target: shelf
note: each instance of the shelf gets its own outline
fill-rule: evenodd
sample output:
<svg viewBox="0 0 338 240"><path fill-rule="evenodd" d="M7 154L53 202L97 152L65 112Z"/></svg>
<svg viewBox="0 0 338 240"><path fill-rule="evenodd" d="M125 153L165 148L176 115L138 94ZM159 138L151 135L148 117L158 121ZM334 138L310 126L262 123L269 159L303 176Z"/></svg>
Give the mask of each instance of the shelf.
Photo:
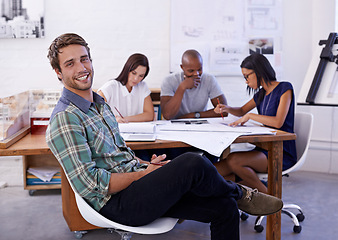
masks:
<svg viewBox="0 0 338 240"><path fill-rule="evenodd" d="M32 190L53 189L59 189L61 188L61 184L57 183L55 184L46 183L48 184L27 185L27 170L29 167L50 166L55 166L60 167L61 172L61 168L58 162L55 157L51 154L42 154L40 155L25 155L23 158L23 173L24 189L28 190Z"/></svg>
<svg viewBox="0 0 338 240"><path fill-rule="evenodd" d="M54 189L61 189L61 184L46 184L44 185L28 185L24 186L24 189L27 190L39 190Z"/></svg>

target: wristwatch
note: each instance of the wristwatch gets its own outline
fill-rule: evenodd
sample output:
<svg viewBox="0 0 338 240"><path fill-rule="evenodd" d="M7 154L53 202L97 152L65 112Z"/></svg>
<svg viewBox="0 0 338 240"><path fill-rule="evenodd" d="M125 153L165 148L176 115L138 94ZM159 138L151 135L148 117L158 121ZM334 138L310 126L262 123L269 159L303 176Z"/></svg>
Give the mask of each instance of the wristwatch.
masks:
<svg viewBox="0 0 338 240"><path fill-rule="evenodd" d="M195 118L200 118L200 116L201 116L199 112L195 112Z"/></svg>

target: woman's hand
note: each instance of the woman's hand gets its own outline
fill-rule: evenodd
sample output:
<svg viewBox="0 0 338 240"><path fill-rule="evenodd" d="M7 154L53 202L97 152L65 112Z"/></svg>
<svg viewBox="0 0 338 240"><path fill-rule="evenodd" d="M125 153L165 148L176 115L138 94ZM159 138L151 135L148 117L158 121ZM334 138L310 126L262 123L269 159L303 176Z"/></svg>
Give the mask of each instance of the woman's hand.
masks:
<svg viewBox="0 0 338 240"><path fill-rule="evenodd" d="M127 121L126 119L119 116L116 116L116 119L118 123L128 123L128 119Z"/></svg>
<svg viewBox="0 0 338 240"><path fill-rule="evenodd" d="M223 104L219 104L214 108L214 112L218 114L225 112L227 112L227 106Z"/></svg>
<svg viewBox="0 0 338 240"><path fill-rule="evenodd" d="M251 113L248 113L246 114L242 117L234 122L229 124L229 126L233 126L234 127L239 125L242 126L248 121L250 120L250 117Z"/></svg>

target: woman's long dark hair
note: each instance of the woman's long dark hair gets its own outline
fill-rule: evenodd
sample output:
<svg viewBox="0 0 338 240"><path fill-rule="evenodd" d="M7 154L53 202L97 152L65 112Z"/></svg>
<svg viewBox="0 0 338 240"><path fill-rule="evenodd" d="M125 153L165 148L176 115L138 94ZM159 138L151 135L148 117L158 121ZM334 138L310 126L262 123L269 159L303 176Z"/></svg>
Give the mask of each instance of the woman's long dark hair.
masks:
<svg viewBox="0 0 338 240"><path fill-rule="evenodd" d="M128 80L128 76L130 72L136 69L139 65L146 67L146 71L144 76L142 80L144 80L148 74L150 69L149 67L149 63L147 57L144 55L139 53L135 53L129 57L122 70L118 77L114 80L116 80L122 83L122 85L126 85Z"/></svg>
<svg viewBox="0 0 338 240"><path fill-rule="evenodd" d="M261 86L262 81L264 81L266 85L269 85L272 81L276 81L276 75L274 70L267 58L263 55L261 54L255 53L251 55L250 55L243 60L240 66L242 68L244 68L252 70L255 72L257 79L257 84L258 88L255 90L247 86L247 89L249 93L254 92L254 93L258 91ZM263 98L265 94L265 90L263 90L261 95L258 98L259 103Z"/></svg>

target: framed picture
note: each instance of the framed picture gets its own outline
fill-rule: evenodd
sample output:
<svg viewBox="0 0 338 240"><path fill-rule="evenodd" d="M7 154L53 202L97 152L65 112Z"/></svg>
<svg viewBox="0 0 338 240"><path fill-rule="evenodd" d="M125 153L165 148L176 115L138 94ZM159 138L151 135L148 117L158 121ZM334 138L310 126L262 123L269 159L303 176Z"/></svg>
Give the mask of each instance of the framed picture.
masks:
<svg viewBox="0 0 338 240"><path fill-rule="evenodd" d="M44 38L45 34L44 23L44 0L0 0L0 38Z"/></svg>

